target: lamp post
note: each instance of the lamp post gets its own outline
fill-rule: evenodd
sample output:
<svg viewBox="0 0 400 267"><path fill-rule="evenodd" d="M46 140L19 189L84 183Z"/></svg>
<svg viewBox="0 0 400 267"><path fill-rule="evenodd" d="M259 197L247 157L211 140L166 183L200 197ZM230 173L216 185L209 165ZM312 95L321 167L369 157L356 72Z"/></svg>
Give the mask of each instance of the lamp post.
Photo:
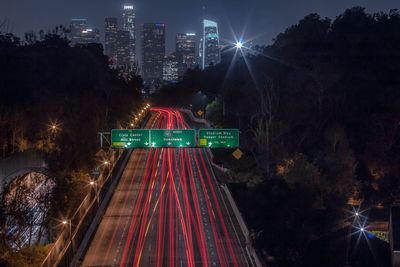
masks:
<svg viewBox="0 0 400 267"><path fill-rule="evenodd" d="M349 262L349 258L351 242L352 228L354 227L354 223L360 221L361 214L360 214L359 210L358 210L354 212L352 216L354 218L352 222L349 224L348 229L347 239L346 252L345 267L351 267L351 266ZM359 231L363 233L365 231L365 227L361 227Z"/></svg>
<svg viewBox="0 0 400 267"><path fill-rule="evenodd" d="M68 236L71 243L72 241L72 231L71 220L63 220L62 223L63 225L68 227Z"/></svg>
<svg viewBox="0 0 400 267"><path fill-rule="evenodd" d="M90 185L92 189L93 188L95 195L96 200L99 205L99 198L98 191L97 182L95 181L90 181Z"/></svg>
<svg viewBox="0 0 400 267"><path fill-rule="evenodd" d="M351 224L349 224L348 229L347 237L346 254L346 258L345 267L350 267L349 260L349 253L351 242L351 230L353 225Z"/></svg>

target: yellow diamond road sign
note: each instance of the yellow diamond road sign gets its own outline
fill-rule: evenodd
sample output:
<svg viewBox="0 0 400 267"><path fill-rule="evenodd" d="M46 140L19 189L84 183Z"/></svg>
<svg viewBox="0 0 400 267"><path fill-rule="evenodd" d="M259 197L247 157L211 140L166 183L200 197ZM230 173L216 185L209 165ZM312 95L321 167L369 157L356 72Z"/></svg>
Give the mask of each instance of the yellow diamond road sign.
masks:
<svg viewBox="0 0 400 267"><path fill-rule="evenodd" d="M233 157L235 157L238 161L243 155L243 153L239 148L237 149L232 153Z"/></svg>
<svg viewBox="0 0 400 267"><path fill-rule="evenodd" d="M196 113L200 116L201 116L205 113L201 110L200 110Z"/></svg>

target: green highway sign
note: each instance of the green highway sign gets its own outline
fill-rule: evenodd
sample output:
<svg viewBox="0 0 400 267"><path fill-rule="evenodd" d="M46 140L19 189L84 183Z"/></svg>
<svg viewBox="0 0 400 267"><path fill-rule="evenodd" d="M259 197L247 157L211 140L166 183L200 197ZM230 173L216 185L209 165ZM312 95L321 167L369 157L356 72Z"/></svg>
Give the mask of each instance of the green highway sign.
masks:
<svg viewBox="0 0 400 267"><path fill-rule="evenodd" d="M198 143L199 147L223 148L234 148L239 146L239 129L200 129L198 132L198 138L199 142Z"/></svg>
<svg viewBox="0 0 400 267"><path fill-rule="evenodd" d="M195 147L196 143L195 136L195 129L175 129L167 130L169 129L162 130L156 129L151 131L151 147L173 147L177 148L182 147Z"/></svg>
<svg viewBox="0 0 400 267"><path fill-rule="evenodd" d="M172 129L158 130L135 129L130 130L111 130L111 142L113 148L130 148L171 147L195 147L196 143L195 136L195 130L191 129Z"/></svg>
<svg viewBox="0 0 400 267"><path fill-rule="evenodd" d="M111 139L112 147L117 148L146 148L151 147L150 138L150 130L142 129L133 129L131 130L112 130L111 133Z"/></svg>

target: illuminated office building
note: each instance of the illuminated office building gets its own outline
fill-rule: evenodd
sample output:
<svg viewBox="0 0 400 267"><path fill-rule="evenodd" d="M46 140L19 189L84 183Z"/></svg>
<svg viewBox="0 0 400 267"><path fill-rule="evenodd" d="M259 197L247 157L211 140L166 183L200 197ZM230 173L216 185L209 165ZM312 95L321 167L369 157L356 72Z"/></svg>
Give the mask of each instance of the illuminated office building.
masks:
<svg viewBox="0 0 400 267"><path fill-rule="evenodd" d="M111 66L115 67L117 63L117 53L118 47L117 42L118 26L118 22L117 18L106 18L105 21L105 54L108 56L110 65Z"/></svg>
<svg viewBox="0 0 400 267"><path fill-rule="evenodd" d="M216 22L209 20L203 20L203 33L202 38L200 43L201 45L200 51L201 67L204 69L210 66L216 65L216 64L220 63L221 58L220 51L219 37L218 26Z"/></svg>
<svg viewBox="0 0 400 267"><path fill-rule="evenodd" d="M124 5L123 10L122 16L123 18L123 29L124 31L128 31L130 33L129 50L129 58L130 66L134 66L135 65L136 57L136 30L135 25L136 13L133 5L132 4L131 4Z"/></svg>
<svg viewBox="0 0 400 267"><path fill-rule="evenodd" d="M186 71L187 70L191 68L194 68L196 64L196 34L194 33L187 33L185 34L178 34L176 37L176 56L179 62L179 77L183 77L183 75Z"/></svg>
<svg viewBox="0 0 400 267"><path fill-rule="evenodd" d="M143 25L142 38L142 54L143 58L142 65L142 73L144 80L148 83L157 80L163 80L163 65L165 54L165 24L161 23L146 23Z"/></svg>

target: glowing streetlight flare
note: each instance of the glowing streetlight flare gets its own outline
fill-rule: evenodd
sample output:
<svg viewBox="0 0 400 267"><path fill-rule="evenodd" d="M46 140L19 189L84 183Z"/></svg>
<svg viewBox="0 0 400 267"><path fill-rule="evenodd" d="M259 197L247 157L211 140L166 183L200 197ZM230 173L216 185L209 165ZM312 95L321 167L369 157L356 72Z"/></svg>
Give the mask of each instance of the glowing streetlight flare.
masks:
<svg viewBox="0 0 400 267"><path fill-rule="evenodd" d="M53 133L56 133L62 130L60 127L61 125L62 124L56 121L50 121L48 125L48 130Z"/></svg>
<svg viewBox="0 0 400 267"><path fill-rule="evenodd" d="M238 43L237 41L235 45L237 49L241 49L243 46L242 42L238 41Z"/></svg>
<svg viewBox="0 0 400 267"><path fill-rule="evenodd" d="M94 181L90 181L90 185L94 185Z"/></svg>
<svg viewBox="0 0 400 267"><path fill-rule="evenodd" d="M67 223L67 221L65 220L61 222L63 223L62 224L66 225Z"/></svg>

